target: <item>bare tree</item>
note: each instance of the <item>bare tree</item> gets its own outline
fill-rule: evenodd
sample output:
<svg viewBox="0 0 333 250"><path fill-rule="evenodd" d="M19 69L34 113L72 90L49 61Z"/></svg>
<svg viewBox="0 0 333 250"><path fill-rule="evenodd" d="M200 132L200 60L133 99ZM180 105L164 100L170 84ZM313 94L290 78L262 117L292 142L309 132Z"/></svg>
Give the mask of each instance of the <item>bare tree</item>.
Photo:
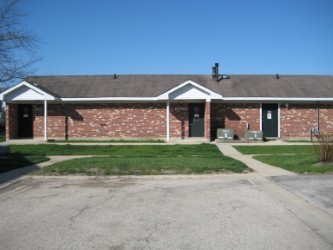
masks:
<svg viewBox="0 0 333 250"><path fill-rule="evenodd" d="M27 15L20 11L18 7L20 0L0 0L0 86L9 86L14 82L25 78L27 75L32 73L31 65L41 59L34 56L40 40L31 32L25 29L22 24L22 19Z"/></svg>

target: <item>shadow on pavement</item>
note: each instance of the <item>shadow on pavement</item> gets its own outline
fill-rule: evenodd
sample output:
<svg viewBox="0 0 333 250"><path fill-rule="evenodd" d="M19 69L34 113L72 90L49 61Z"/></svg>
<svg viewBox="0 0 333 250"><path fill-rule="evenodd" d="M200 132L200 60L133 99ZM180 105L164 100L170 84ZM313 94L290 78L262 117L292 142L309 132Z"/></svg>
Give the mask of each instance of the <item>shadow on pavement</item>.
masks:
<svg viewBox="0 0 333 250"><path fill-rule="evenodd" d="M36 164L28 166L20 168L19 168L6 172L0 174L0 185L4 184L11 181L19 178L26 174L37 170L40 169Z"/></svg>

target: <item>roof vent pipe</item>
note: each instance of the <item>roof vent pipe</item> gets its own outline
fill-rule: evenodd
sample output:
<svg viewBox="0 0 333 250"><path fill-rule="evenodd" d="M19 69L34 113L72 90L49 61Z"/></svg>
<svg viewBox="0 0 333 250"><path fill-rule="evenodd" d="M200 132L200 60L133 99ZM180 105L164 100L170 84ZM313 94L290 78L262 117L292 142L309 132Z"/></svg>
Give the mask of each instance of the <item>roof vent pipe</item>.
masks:
<svg viewBox="0 0 333 250"><path fill-rule="evenodd" d="M215 65L216 66L212 67L212 78L217 81L219 80L219 63L215 63Z"/></svg>
<svg viewBox="0 0 333 250"><path fill-rule="evenodd" d="M215 71L216 73L215 67L212 67L212 78L215 79L216 75L216 74Z"/></svg>
<svg viewBox="0 0 333 250"><path fill-rule="evenodd" d="M218 79L219 73L219 63L215 63L215 78Z"/></svg>

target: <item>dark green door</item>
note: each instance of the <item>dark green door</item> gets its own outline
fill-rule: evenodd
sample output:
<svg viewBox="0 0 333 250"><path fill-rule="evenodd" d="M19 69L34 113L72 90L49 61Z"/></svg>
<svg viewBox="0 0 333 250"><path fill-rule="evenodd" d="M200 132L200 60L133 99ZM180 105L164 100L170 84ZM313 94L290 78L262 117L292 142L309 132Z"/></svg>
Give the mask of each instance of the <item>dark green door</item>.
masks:
<svg viewBox="0 0 333 250"><path fill-rule="evenodd" d="M189 113L190 131L190 137L204 137L204 116L205 104L203 103L200 103L196 104L190 104L189 107Z"/></svg>
<svg viewBox="0 0 333 250"><path fill-rule="evenodd" d="M262 104L262 128L264 137L278 137L278 104Z"/></svg>
<svg viewBox="0 0 333 250"><path fill-rule="evenodd" d="M32 105L30 104L22 104L18 105L18 137L23 138L32 138L33 136L33 124L32 109Z"/></svg>

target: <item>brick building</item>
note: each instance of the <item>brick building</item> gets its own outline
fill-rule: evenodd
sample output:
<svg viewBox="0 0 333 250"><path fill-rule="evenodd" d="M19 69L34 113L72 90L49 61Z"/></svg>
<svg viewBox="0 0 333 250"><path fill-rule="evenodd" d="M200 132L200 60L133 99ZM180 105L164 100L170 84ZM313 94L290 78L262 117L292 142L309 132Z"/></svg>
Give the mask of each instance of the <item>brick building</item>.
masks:
<svg viewBox="0 0 333 250"><path fill-rule="evenodd" d="M138 139L155 138L168 140L173 139L187 139L193 137L201 137L211 141L216 138L217 128L232 128L236 137L243 138L246 131L250 130L263 131L264 137L275 138L309 138L311 129L317 128L322 133L333 133L333 76L287 75L218 75L218 65L215 66L212 75L121 75L99 76L33 76L0 94L0 99L6 102L6 139L22 138L101 139L137 138Z"/></svg>

